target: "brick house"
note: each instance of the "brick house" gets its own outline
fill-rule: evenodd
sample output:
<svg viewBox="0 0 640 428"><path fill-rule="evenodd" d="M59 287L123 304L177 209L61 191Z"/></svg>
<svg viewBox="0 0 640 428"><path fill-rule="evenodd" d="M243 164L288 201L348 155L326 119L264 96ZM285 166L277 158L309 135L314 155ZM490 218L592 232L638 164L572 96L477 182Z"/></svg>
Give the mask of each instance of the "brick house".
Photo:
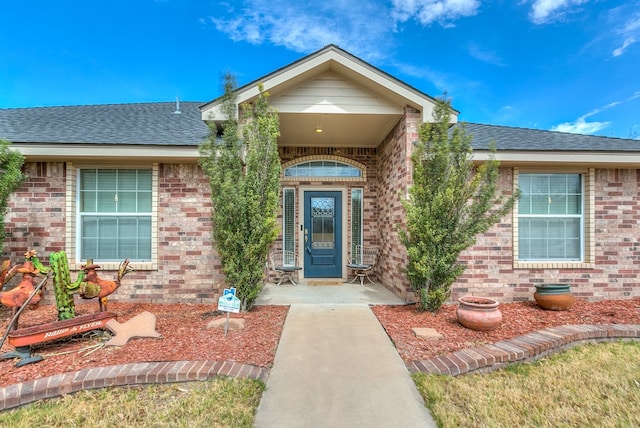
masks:
<svg viewBox="0 0 640 428"><path fill-rule="evenodd" d="M210 238L210 191L207 179L198 165L198 146L210 132L206 122L216 124L221 122L220 99L205 104L192 102L56 107L0 110L0 136L25 155L28 180L11 198L3 258L18 260L27 248L34 248L42 255L64 249L74 270L90 257L106 270L115 269L119 260L130 257L136 270L112 298L160 302L215 302L225 284ZM257 96L259 82L271 95L270 101L280 112L281 134L279 149L283 165L281 215L282 232L276 245L297 252L303 266L301 278L347 278L345 262L358 245L379 247L379 259L374 273L378 281L407 301L413 301L413 294L401 270L407 258L396 228L404 219L401 199L411 182L411 152L420 122L432 120L434 99L335 46L330 45L237 90L239 104ZM504 302L531 299L535 284L546 282L571 283L577 296L593 299L640 297L637 275L640 271L640 169L640 141L467 123L463 124L473 136L474 158L487 159L489 143L495 141L501 166L501 190L509 194L518 186L523 194L515 209L460 256L468 268L454 285L452 299L468 294L490 296Z"/></svg>

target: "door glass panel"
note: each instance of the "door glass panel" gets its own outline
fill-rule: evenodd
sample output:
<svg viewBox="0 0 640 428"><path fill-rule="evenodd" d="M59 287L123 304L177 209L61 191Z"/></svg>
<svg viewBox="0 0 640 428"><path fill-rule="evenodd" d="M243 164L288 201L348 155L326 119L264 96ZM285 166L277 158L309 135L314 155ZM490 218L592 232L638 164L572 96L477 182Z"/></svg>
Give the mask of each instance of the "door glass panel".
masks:
<svg viewBox="0 0 640 428"><path fill-rule="evenodd" d="M335 215L335 202L333 198L323 197L313 197L311 200L311 229L312 247L316 249L331 249L335 248L335 233L334 229Z"/></svg>

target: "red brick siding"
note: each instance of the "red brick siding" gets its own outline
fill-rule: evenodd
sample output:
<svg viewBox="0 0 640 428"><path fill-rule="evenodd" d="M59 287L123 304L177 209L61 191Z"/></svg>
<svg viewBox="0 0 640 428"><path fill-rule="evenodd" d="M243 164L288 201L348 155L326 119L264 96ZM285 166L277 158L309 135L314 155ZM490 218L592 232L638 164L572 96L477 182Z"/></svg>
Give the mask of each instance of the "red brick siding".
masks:
<svg viewBox="0 0 640 428"><path fill-rule="evenodd" d="M161 164L159 168L158 227L158 270L137 271L125 277L119 290L111 296L112 301L120 299L149 302L174 302L215 303L225 286L219 260L212 248L210 211L211 205L208 179L196 164ZM5 241L3 258L10 258L16 263L21 262L23 253L28 249L35 248L43 261L47 262L49 253L65 249L66 222L64 218L66 197L64 163L27 163L25 167L29 178L11 198L8 215L6 219L8 236ZM100 275L107 279L115 277L114 271L102 271Z"/></svg>
<svg viewBox="0 0 640 428"><path fill-rule="evenodd" d="M577 296L594 300L640 297L637 277L640 272L640 171L633 169L597 169L595 175L595 269L513 269L512 215L507 215L503 220L477 239L476 245L461 254L461 261L467 265L467 270L452 287L452 301L463 295L478 295L494 297L503 302L531 300L535 284L557 282L570 283ZM161 302L197 302L214 303L225 286L220 263L211 245L210 196L208 180L197 165L161 164L159 168L158 231L158 270L134 272L125 278L122 287L111 298ZM406 264L406 253L398 238L397 225L404 223L404 211L398 196L406 194L405 189L410 177L410 146L417 138L418 113L408 108L403 119L377 149L349 149L305 148L287 149L282 152L283 163L301 156L341 156L366 165L368 183L344 182L345 187L362 187L364 191L364 237L366 245L376 245L381 249L375 276L386 286L407 301L414 300L401 268ZM24 167L29 179L12 196L5 221L8 234L2 257L20 262L26 250L34 247L45 261L51 251L65 250L65 163L28 162ZM508 193L512 188L513 172L512 168L501 168L501 188ZM286 182L285 186L298 188L302 185L321 185L321 182ZM114 277L114 271L104 271L104 278ZM345 214L350 216L350 206L346 206ZM339 184L333 181L324 184Z"/></svg>
<svg viewBox="0 0 640 428"><path fill-rule="evenodd" d="M640 271L640 230L638 226L640 218L640 171L633 169L595 169L595 269L513 269L512 248L512 215L505 216L504 220L478 239L476 245L462 254L461 258L467 265L467 270L452 287L452 300L464 295L479 295L492 297L504 302L531 300L537 283L570 283L576 296L590 300L621 299L640 297L638 278ZM501 186L508 189L511 185L512 169L503 168L501 175Z"/></svg>

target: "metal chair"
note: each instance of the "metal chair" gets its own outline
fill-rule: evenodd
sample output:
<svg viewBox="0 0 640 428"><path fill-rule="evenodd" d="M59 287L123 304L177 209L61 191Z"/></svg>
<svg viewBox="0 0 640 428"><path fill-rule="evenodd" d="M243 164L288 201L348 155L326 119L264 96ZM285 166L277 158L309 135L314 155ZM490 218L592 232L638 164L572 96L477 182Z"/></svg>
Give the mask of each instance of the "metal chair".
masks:
<svg viewBox="0 0 640 428"><path fill-rule="evenodd" d="M364 279L366 278L370 283L374 283L369 276L369 275L373 270L377 261L378 249L374 247L362 248L359 244L355 248L355 254L353 254L351 260L347 263L346 267L354 271L354 278L349 282L351 283L355 282L359 277L361 285L364 285Z"/></svg>
<svg viewBox="0 0 640 428"><path fill-rule="evenodd" d="M276 273L278 281L276 285L280 286L283 282L288 281L293 285L297 285L293 278L296 272L302 270L302 267L300 266L298 256L294 252L285 250L278 250L271 252L269 257L271 269Z"/></svg>

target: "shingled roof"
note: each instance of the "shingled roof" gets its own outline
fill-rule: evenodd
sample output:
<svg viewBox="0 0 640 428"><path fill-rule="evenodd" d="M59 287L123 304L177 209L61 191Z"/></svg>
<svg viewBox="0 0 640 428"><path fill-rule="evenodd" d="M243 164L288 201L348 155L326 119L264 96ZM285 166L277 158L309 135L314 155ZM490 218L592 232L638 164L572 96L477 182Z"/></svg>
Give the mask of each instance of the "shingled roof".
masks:
<svg viewBox="0 0 640 428"><path fill-rule="evenodd" d="M197 146L206 139L209 129L201 119L200 102L180 102L180 114L176 114L176 102L161 103L147 103L0 109L0 138L16 143L60 143L186 146ZM473 136L472 145L475 150L487 150L491 141L495 142L498 151L565 151L640 152L640 140L623 139L500 126L462 122L454 126L465 126L467 132Z"/></svg>
<svg viewBox="0 0 640 428"><path fill-rule="evenodd" d="M464 126L467 132L472 135L472 147L476 150L487 150L491 141L495 142L497 151L591 151L614 152L640 152L640 140L625 139L577 134L549 131L462 122L455 126Z"/></svg>
<svg viewBox="0 0 640 428"><path fill-rule="evenodd" d="M16 143L71 143L191 146L197 146L206 139L209 129L202 120L199 108L203 102L179 102L180 115L176 113L176 102L166 103L150 103L95 105L6 109L0 109L0 138Z"/></svg>

